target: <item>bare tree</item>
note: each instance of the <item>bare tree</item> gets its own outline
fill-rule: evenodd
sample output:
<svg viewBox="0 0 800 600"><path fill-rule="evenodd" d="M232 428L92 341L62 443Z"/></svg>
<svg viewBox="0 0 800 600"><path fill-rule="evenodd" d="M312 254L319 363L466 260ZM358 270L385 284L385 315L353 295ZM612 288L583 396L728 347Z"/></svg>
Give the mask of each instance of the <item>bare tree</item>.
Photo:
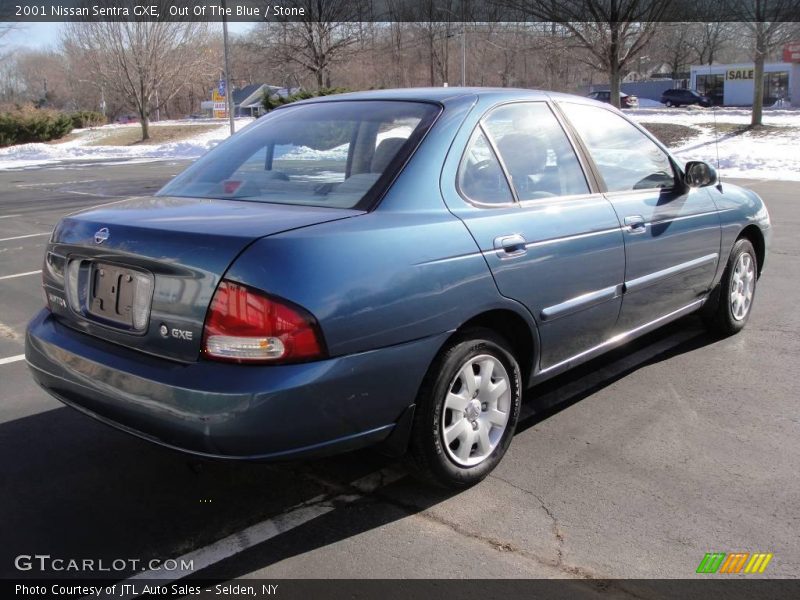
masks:
<svg viewBox="0 0 800 600"><path fill-rule="evenodd" d="M578 46L588 51L595 66L604 70L609 74L611 102L619 108L620 102L620 84L626 70L648 44L656 32L656 23L664 16L670 0L495 0L497 2L538 19L557 22L571 34Z"/></svg>
<svg viewBox="0 0 800 600"><path fill-rule="evenodd" d="M278 27L266 27L261 30L270 36L262 41L262 49L271 53L280 60L297 64L313 76L318 89L331 86L331 67L344 60L351 46L358 41L358 18L366 13L367 4L361 0L298 0L294 5L305 10L303 20L278 22Z"/></svg>
<svg viewBox="0 0 800 600"><path fill-rule="evenodd" d="M13 23L0 23L0 40L2 40L5 36L9 34L15 29L17 24Z"/></svg>
<svg viewBox="0 0 800 600"><path fill-rule="evenodd" d="M14 56L0 60L0 105L7 103L16 103L22 100L23 85L19 78L19 74Z"/></svg>
<svg viewBox="0 0 800 600"><path fill-rule="evenodd" d="M751 126L761 126L763 119L764 64L768 55L799 33L797 23L790 20L800 13L800 0L733 0L735 8L742 19L753 45L754 74L754 84L753 101L751 117Z"/></svg>
<svg viewBox="0 0 800 600"><path fill-rule="evenodd" d="M210 58L203 49L202 41L207 31L207 25L203 23L126 21L122 22L73 22L66 25L62 41L65 51L80 54L90 71L89 76L103 88L124 98L133 106L139 117L142 130L142 140L149 140L149 123L151 110L168 102L190 84L200 71L210 69Z"/></svg>
<svg viewBox="0 0 800 600"><path fill-rule="evenodd" d="M699 64L713 64L715 58L723 47L730 42L734 30L729 23L717 22L709 22L705 23L694 23L687 26L687 43L694 53L695 59Z"/></svg>
<svg viewBox="0 0 800 600"><path fill-rule="evenodd" d="M66 61L60 53L50 50L35 50L23 49L15 52L17 76L23 87L27 99L41 106L47 106L55 108L66 108L69 101L69 89L66 71Z"/></svg>
<svg viewBox="0 0 800 600"><path fill-rule="evenodd" d="M662 23L656 30L648 55L668 65L672 77L676 78L679 73L683 72L694 57L694 51L690 42L691 32L689 23Z"/></svg>
<svg viewBox="0 0 800 600"><path fill-rule="evenodd" d="M487 15L487 4L423 0L383 0L389 11L382 22L332 22L337 28L337 35L346 37L347 44L338 56L327 62L327 68L321 68L322 53L312 54L314 36L292 35L302 26L298 23L270 22L260 24L233 42L232 49L233 70L238 84L265 83L290 87L315 87L335 80L336 85L356 89L434 85L461 80L462 56L466 56L466 80L467 84L535 87L571 91L590 82L597 69L597 59L580 45L565 25L549 22L502 21L504 11ZM311 64L301 57L311 52ZM460 44L465 38L464 53Z"/></svg>

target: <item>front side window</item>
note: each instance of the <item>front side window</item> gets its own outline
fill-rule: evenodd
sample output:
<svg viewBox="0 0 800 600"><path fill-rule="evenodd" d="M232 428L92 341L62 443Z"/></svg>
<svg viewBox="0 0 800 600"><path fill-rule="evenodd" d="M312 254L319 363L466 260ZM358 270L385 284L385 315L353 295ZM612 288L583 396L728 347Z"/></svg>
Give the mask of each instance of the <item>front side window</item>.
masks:
<svg viewBox="0 0 800 600"><path fill-rule="evenodd" d="M591 106L564 102L559 104L585 143L610 192L657 188L672 188L675 184L675 175L668 155L643 133L622 117L611 111Z"/></svg>
<svg viewBox="0 0 800 600"><path fill-rule="evenodd" d="M542 102L524 102L505 105L493 110L482 122L494 142L520 201L557 196L563 196L589 193L589 188L576 154L560 124L548 106Z"/></svg>
<svg viewBox="0 0 800 600"><path fill-rule="evenodd" d="M344 208L362 207L377 188L383 175L391 172L430 126L440 110L438 106L426 103L393 101L336 101L304 105L277 110L214 149L162 189L158 195L258 201L262 202Z"/></svg>

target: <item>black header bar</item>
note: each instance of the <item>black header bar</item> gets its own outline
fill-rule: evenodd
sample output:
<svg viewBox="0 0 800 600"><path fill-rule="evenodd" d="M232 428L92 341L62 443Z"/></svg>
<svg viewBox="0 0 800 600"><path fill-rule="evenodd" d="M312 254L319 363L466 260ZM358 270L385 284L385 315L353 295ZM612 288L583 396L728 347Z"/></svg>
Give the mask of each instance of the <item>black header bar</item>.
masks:
<svg viewBox="0 0 800 600"><path fill-rule="evenodd" d="M124 21L176 21L219 22L225 17L230 21L247 22L281 21L344 22L659 22L800 22L800 0L423 0L203 0L192 2L184 0L0 0L0 22Z"/></svg>

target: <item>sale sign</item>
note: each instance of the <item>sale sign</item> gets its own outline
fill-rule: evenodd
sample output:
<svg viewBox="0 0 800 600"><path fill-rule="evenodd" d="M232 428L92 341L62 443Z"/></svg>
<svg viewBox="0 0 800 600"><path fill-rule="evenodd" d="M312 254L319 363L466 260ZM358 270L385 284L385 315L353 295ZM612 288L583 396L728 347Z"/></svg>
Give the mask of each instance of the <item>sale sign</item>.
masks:
<svg viewBox="0 0 800 600"><path fill-rule="evenodd" d="M783 62L800 62L800 41L795 41L789 43L784 46L783 53Z"/></svg>

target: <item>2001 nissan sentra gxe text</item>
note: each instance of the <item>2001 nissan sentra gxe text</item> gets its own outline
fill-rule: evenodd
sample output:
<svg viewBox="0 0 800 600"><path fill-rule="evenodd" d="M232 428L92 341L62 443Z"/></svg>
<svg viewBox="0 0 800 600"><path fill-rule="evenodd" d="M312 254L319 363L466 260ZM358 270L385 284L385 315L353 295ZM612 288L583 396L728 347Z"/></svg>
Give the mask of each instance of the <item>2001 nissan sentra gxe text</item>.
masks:
<svg viewBox="0 0 800 600"><path fill-rule="evenodd" d="M55 228L44 260L43 281L48 305L28 326L25 354L37 382L61 401L120 429L173 448L213 457L268 459L338 452L380 442L388 452L407 452L418 472L437 483L458 487L479 481L496 466L512 441L523 389L694 310L723 335L738 332L748 319L770 236L769 215L757 194L718 180L713 168L702 162L678 165L660 143L609 105L562 94L516 90L443 88L355 93L293 104L271 112L207 154L152 197L127 199L67 216Z"/></svg>

